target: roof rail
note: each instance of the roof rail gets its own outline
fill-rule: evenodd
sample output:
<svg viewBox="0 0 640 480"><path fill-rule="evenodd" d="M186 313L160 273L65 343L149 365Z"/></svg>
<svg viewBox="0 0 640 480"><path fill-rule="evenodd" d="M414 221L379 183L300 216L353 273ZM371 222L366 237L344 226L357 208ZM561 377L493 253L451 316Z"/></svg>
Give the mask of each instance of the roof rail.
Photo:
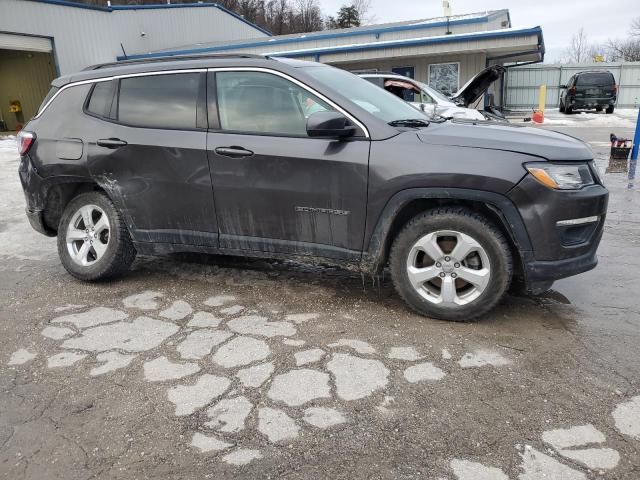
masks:
<svg viewBox="0 0 640 480"><path fill-rule="evenodd" d="M174 61L189 60L225 58L245 58L268 59L268 56L256 54L230 53L225 53L221 54L211 54L189 55L178 55L162 57L140 59L124 60L115 62L111 62L93 65L87 67L82 71L96 70L104 68L134 64L157 63Z"/></svg>
<svg viewBox="0 0 640 480"><path fill-rule="evenodd" d="M403 75L395 72L382 70L370 69L364 69L362 70L350 70L350 73L357 74L355 75L369 74L373 74L392 75L403 76Z"/></svg>

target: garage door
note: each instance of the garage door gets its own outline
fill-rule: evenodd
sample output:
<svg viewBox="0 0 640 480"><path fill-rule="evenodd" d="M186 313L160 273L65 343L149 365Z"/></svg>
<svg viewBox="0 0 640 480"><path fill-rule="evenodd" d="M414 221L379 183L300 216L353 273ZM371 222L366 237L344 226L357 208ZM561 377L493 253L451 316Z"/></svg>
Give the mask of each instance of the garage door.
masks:
<svg viewBox="0 0 640 480"><path fill-rule="evenodd" d="M32 36L14 34L0 33L0 49L40 52L51 52L52 50L51 40L47 38Z"/></svg>

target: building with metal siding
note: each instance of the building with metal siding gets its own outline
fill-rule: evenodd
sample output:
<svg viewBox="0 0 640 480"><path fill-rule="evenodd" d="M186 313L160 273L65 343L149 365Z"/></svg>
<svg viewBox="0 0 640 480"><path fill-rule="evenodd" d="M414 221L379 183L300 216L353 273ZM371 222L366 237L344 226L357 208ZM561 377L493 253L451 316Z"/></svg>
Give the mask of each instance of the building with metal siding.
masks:
<svg viewBox="0 0 640 480"><path fill-rule="evenodd" d="M8 101L20 101L25 121L33 115L55 76L74 72L96 63L111 62L125 54L140 54L161 49L176 48L211 41L220 42L255 41L268 38L271 34L214 3L101 7L75 3L64 0L0 0L0 118L13 130L20 121L9 109Z"/></svg>
<svg viewBox="0 0 640 480"><path fill-rule="evenodd" d="M350 70L369 70L401 72L418 80L432 85L443 71L448 72L448 85L444 92L452 93L467 82L470 78L488 65L519 62L541 62L544 57L544 42L541 27L521 28L512 28L509 11L501 10L446 17L408 21L352 28L273 37L256 41L201 44L182 49L168 49L141 55L133 55L133 59L184 54L222 53L227 52L252 53L296 58L326 63ZM501 81L491 89L499 105L502 99Z"/></svg>

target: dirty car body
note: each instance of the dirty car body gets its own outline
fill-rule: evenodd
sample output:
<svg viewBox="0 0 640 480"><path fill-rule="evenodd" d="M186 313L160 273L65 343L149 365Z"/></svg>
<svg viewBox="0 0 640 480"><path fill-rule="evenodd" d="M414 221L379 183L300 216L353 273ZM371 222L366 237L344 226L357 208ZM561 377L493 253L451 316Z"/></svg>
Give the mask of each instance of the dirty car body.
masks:
<svg viewBox="0 0 640 480"><path fill-rule="evenodd" d="M315 63L259 57L187 58L100 66L54 80L52 92L22 133L20 173L31 225L44 235L58 236L60 257L70 274L89 281L123 272L136 254L195 252L281 258L332 264L373 274L396 262L395 286L415 311L436 317L463 321L486 311L497 302L513 279L535 294L555 280L594 268L609 194L599 181L590 149L579 140L552 132L475 120L434 123L396 97L347 72ZM467 239L471 246L456 260L454 247L446 247L447 240L461 246ZM474 225L483 223L494 232L499 249ZM414 273L434 273L428 280L413 282ZM403 293L402 281L412 283L415 291ZM438 248L420 247L430 237ZM101 264L120 261L118 268Z"/></svg>

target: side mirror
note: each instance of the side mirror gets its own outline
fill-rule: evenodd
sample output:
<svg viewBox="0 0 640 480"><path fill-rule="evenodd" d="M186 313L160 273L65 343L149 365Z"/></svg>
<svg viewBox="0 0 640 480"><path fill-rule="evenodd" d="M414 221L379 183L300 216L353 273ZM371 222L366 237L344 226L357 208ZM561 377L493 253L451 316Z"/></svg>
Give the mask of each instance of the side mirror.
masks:
<svg viewBox="0 0 640 480"><path fill-rule="evenodd" d="M349 120L343 115L337 112L329 111L317 112L310 115L307 119L307 132L310 137L342 138L352 136L356 131L356 127L350 124Z"/></svg>

